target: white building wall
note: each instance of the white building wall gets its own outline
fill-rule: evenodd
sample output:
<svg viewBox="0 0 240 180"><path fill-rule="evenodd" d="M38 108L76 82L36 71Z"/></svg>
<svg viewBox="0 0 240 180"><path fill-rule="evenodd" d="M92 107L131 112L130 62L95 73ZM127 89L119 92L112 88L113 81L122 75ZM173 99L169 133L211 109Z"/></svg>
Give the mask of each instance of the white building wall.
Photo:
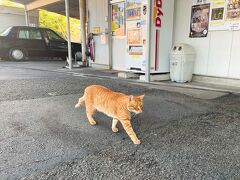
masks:
<svg viewBox="0 0 240 180"><path fill-rule="evenodd" d="M24 26L26 25L25 18L24 9L18 8L8 7L4 6L0 6L0 32L4 31L6 29L11 26ZM33 11L31 12L30 13L30 23L32 23L38 26L38 13L37 11Z"/></svg>
<svg viewBox="0 0 240 180"><path fill-rule="evenodd" d="M4 31L6 29L11 26L23 25L27 24L25 22L25 20L24 16L15 15L11 14L1 14L0 12L0 23L1 21L0 28L0 32Z"/></svg>
<svg viewBox="0 0 240 180"><path fill-rule="evenodd" d="M239 49L240 45L240 31L210 31L206 38L189 38L190 24L191 13L191 9L193 1L191 0L175 0L174 31L174 43L187 43L193 46L196 50L197 54L195 66L194 70L194 74L201 75L222 77L229 78L235 78L240 79L240 69L239 71L240 63L240 53Z"/></svg>
<svg viewBox="0 0 240 180"><path fill-rule="evenodd" d="M107 23L105 19L108 15L108 0L88 0L87 3L88 14L89 18L88 25L88 31L89 33L93 32L93 28L96 27L100 27L101 35L103 32L103 34L107 33L108 29L108 21ZM94 36L95 46L95 62L96 64L105 65L109 66L109 54L108 49L109 51L108 44L109 43L103 44L101 42L100 34Z"/></svg>

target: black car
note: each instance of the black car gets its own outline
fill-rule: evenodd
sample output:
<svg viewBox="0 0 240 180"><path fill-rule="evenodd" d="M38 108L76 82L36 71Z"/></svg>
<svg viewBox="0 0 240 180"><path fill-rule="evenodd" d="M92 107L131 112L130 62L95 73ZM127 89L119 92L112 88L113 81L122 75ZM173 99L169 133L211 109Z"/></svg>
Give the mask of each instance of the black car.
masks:
<svg viewBox="0 0 240 180"><path fill-rule="evenodd" d="M0 58L7 58L13 60L19 61L23 60L27 57L59 57L65 60L68 55L67 41L65 40L55 32L53 30L46 28L42 28L23 26L15 26L9 28L3 32L0 36ZM74 59L77 56L79 60L81 53L81 44L75 43L71 43L72 51L72 55Z"/></svg>

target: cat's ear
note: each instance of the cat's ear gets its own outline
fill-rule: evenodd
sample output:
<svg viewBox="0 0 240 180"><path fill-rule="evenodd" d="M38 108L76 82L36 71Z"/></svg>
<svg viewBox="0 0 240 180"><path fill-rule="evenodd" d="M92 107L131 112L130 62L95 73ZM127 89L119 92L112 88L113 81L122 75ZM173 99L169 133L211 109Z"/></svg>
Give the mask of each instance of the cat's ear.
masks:
<svg viewBox="0 0 240 180"><path fill-rule="evenodd" d="M142 101L145 96L145 94L140 96L139 95L140 99L142 99Z"/></svg>
<svg viewBox="0 0 240 180"><path fill-rule="evenodd" d="M131 95L130 94L129 99L130 102L133 101L133 95Z"/></svg>

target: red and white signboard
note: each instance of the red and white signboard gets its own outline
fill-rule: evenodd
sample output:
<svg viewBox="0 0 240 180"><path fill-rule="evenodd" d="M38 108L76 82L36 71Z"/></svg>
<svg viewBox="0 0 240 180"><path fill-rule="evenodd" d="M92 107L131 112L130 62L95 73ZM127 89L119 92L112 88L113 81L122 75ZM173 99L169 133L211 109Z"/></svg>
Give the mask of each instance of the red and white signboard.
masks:
<svg viewBox="0 0 240 180"><path fill-rule="evenodd" d="M155 59L154 68L155 72L157 70L158 62L158 56L159 40L159 30L162 26L162 22L163 10L163 0L155 0L154 5L154 16L152 17L154 17L153 21L154 19L154 24L156 28L156 35L155 39L156 37L155 50Z"/></svg>
<svg viewBox="0 0 240 180"><path fill-rule="evenodd" d="M161 28L162 24L161 17L163 16L162 5L162 1L164 0L155 0L154 7L154 23L156 27L157 28Z"/></svg>

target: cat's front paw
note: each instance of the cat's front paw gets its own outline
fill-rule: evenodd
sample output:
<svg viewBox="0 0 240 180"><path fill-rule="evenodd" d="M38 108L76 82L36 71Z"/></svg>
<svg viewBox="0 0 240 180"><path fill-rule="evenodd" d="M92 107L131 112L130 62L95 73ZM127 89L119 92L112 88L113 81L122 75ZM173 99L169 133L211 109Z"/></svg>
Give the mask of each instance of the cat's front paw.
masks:
<svg viewBox="0 0 240 180"><path fill-rule="evenodd" d="M118 133L118 128L112 128L112 131L116 133L117 131Z"/></svg>
<svg viewBox="0 0 240 180"><path fill-rule="evenodd" d="M97 124L96 121L89 121L92 126L96 125Z"/></svg>
<svg viewBox="0 0 240 180"><path fill-rule="evenodd" d="M138 145L142 142L138 139L134 141L134 144Z"/></svg>

